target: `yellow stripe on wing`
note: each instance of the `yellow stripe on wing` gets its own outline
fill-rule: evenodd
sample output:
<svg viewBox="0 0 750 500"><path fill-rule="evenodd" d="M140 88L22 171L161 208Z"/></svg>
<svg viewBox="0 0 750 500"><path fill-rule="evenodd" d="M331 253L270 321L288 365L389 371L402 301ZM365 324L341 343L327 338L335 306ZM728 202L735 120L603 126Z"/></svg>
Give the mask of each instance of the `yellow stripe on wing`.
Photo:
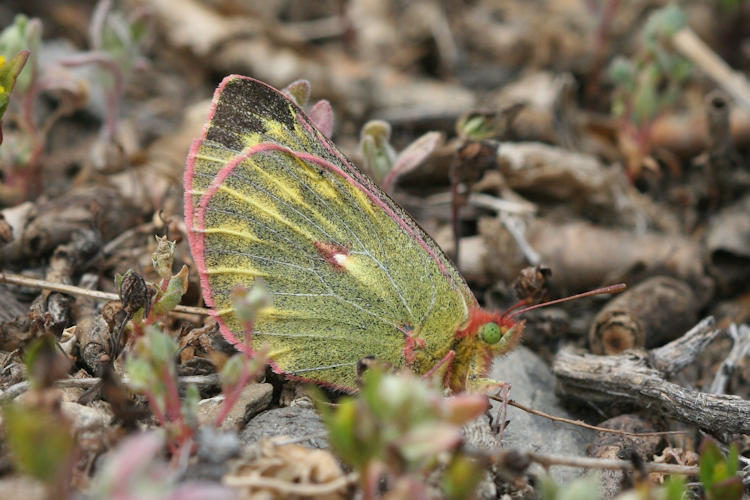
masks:
<svg viewBox="0 0 750 500"><path fill-rule="evenodd" d="M232 274L236 274L254 277L267 277L268 274L249 268L245 267L241 268L233 267L223 267L219 266L214 268L207 269L206 272L209 275Z"/></svg>
<svg viewBox="0 0 750 500"><path fill-rule="evenodd" d="M203 233L208 234L217 234L231 236L236 236L243 239L256 243L261 243L265 242L247 230L233 229L225 227L217 227L215 228L204 229Z"/></svg>
<svg viewBox="0 0 750 500"><path fill-rule="evenodd" d="M252 197L239 192L222 184L219 188L217 192L222 192L255 208L271 218L288 227L308 240L315 241L315 237L298 225L294 224L288 219L272 205L259 201Z"/></svg>

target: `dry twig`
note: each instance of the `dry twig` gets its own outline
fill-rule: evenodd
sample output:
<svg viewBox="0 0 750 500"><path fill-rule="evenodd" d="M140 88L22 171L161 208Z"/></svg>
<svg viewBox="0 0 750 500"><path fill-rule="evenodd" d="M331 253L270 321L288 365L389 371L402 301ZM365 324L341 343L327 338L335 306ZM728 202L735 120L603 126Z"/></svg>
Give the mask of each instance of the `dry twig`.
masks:
<svg viewBox="0 0 750 500"><path fill-rule="evenodd" d="M560 391L575 398L593 403L634 405L682 421L713 433L750 433L750 402L736 396L709 394L690 388L683 387L668 381L667 377L693 361L706 345L714 339L720 331L714 329L714 320L709 316L682 337L660 348L649 351L627 351L619 355L603 356L576 353L568 349L561 350L557 355L553 369L560 383Z"/></svg>
<svg viewBox="0 0 750 500"><path fill-rule="evenodd" d="M0 273L0 283L4 283L41 289L68 294L88 297L100 300L115 301L120 300L118 294L87 289L75 286L27 277L10 273ZM212 315L212 310L205 308L178 305L170 312L203 315Z"/></svg>

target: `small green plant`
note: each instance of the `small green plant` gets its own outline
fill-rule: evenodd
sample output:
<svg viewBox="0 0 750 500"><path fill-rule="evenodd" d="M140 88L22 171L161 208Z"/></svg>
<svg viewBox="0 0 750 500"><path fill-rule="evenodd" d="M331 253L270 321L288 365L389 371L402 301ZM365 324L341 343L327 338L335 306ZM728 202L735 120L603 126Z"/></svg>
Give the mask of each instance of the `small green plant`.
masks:
<svg viewBox="0 0 750 500"><path fill-rule="evenodd" d="M0 122L7 109L10 100L10 96L15 86L18 76L21 72L27 61L30 53L28 50L22 50L9 59L4 55L0 55ZM0 144L2 144L3 137L1 123L0 124Z"/></svg>
<svg viewBox="0 0 750 500"><path fill-rule="evenodd" d="M75 444L69 425L58 411L53 411L49 408L13 402L3 405L4 432L6 441L12 453L13 461L19 470L45 483L50 492L62 495L51 494L50 498L64 498L73 464Z"/></svg>
<svg viewBox="0 0 750 500"><path fill-rule="evenodd" d="M641 33L641 49L629 59L618 55L610 64L608 73L615 86L612 102L612 114L620 119L623 125L622 133L620 137L621 148L627 159L627 171L632 180L639 178L645 162L649 161L651 151L651 136L653 123L664 111L674 104L682 93L683 87L690 75L692 67L690 63L669 47L669 39L678 31L687 25L685 12L674 4L652 12Z"/></svg>
<svg viewBox="0 0 750 500"><path fill-rule="evenodd" d="M135 271L129 270L122 275L115 275L115 283L120 292L120 297L124 308L128 315L127 319L132 321L129 325L135 335L139 337L143 332L143 328L163 319L179 304L188 286L188 268L184 265L177 274L172 274L175 246L175 242L169 240L165 237L156 237L157 246L152 255L152 264L159 277L159 281L155 283L148 283Z"/></svg>
<svg viewBox="0 0 750 500"><path fill-rule="evenodd" d="M25 359L27 375L31 384L31 390L21 402L10 401L3 404L2 411L4 436L10 450L14 465L18 470L39 480L45 485L49 498L66 498L69 489L70 477L73 469L76 451L76 446L69 422L62 413L60 407L60 395L52 386L55 381L67 375L72 363L59 347L54 335L45 335L33 341L26 352Z"/></svg>
<svg viewBox="0 0 750 500"><path fill-rule="evenodd" d="M727 457L722 453L715 441L707 439L701 444L700 463L700 478L708 500L738 500L742 498L743 490L742 478L738 475L739 465L739 453L736 445L731 445Z"/></svg>
<svg viewBox="0 0 750 500"><path fill-rule="evenodd" d="M0 32L0 63L0 92L0 118L7 107L7 133L2 155L4 182L0 194L7 204L37 195L42 189L41 160L47 144L47 137L54 124L62 117L68 115L84 106L88 98L90 86L99 86L106 96L107 108L99 142L91 149L92 161L96 164L101 163L103 145L109 145L115 138L120 105L126 85L137 68L144 66L144 60L141 54L148 30L148 18L142 10L134 17L128 18L112 8L112 0L103 0L97 5L90 28L90 50L73 54L49 63L41 64L39 56L42 45L42 25L41 20L18 14L13 23ZM100 68L94 81L89 82L74 75L69 69L85 65ZM56 108L47 113L40 113L37 107L43 95L53 95L57 101ZM14 86L14 99L7 98Z"/></svg>
<svg viewBox="0 0 750 500"><path fill-rule="evenodd" d="M333 111L329 101L323 99L318 101L310 107L307 113L309 117L312 121L325 136L330 138L333 132L334 120ZM299 107L306 108L311 95L311 86L308 80L296 80L281 91L289 96Z"/></svg>
<svg viewBox="0 0 750 500"><path fill-rule="evenodd" d="M461 427L488 409L487 397L477 394L463 394L445 399L437 387L411 373L387 374L378 366L365 371L359 396L345 398L334 408L329 407L317 389L313 389L318 407L328 428L331 446L341 459L360 473L361 487L366 498L376 498L379 485L386 484L393 492L409 492L413 498L427 494L426 478L428 474L442 467L440 487L448 498L469 498L484 474L478 462L462 451Z"/></svg>
<svg viewBox="0 0 750 500"><path fill-rule="evenodd" d="M254 282L250 290L242 288L233 291L233 300L236 316L245 326L245 343L243 351L235 354L226 361L220 372L222 391L225 396L221 411L216 419L215 426L219 427L237 402L245 386L253 379L262 373L267 362L266 352L253 352L251 344L253 325L258 312L262 309L270 305L270 294L261 281L259 280Z"/></svg>
<svg viewBox="0 0 750 500"><path fill-rule="evenodd" d="M390 143L391 135L391 125L381 120L373 120L368 122L363 126L360 137L360 147L364 168L381 188L388 193L392 191L399 177L415 169L429 156L440 143L442 137L439 132L428 132L414 141L398 154Z"/></svg>
<svg viewBox="0 0 750 500"><path fill-rule="evenodd" d="M177 274L172 274L175 244L164 237L156 237L157 244L152 256L152 263L160 281L150 284L132 270L116 278L123 306L129 320L128 328L132 336L138 339L126 365L132 388L145 395L154 414L162 427L166 430L172 456L179 456L184 447L191 444L198 425L196 409L200 396L195 386L188 386L184 396L180 395L176 364L180 346L165 330L167 316L180 302L187 289L188 281L188 270L185 265ZM264 353L253 353L248 343L245 350L232 356L224 365L220 373L221 384L225 397L222 409L215 423L216 427L221 424L238 400L243 388L264 369L266 362ZM238 318L245 326L247 340L252 338L253 323L258 311L270 303L270 296L261 284L255 284L250 290L236 290L234 294L235 311Z"/></svg>
<svg viewBox="0 0 750 500"><path fill-rule="evenodd" d="M148 325L144 334L136 343L133 354L127 360L126 371L130 379L130 386L135 390L145 395L153 412L160 424L166 430L172 456L179 456L184 447L191 444L197 425L197 404L201 397L195 385L189 385L182 400L178 388L176 360L179 349L177 342L156 325Z"/></svg>

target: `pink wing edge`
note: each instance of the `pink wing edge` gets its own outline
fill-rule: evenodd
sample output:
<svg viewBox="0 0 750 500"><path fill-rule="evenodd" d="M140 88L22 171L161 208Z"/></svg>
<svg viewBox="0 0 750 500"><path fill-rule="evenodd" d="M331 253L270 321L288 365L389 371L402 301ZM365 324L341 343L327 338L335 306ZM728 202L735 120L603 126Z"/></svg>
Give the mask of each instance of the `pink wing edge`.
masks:
<svg viewBox="0 0 750 500"><path fill-rule="evenodd" d="M250 348L232 332L222 317L217 314L211 286L210 286L205 258L205 240L202 228L194 226L195 221L194 198L192 189L195 172L195 162L200 147L205 140L209 128L214 117L220 96L227 84L237 78L251 80L266 86L279 93L277 89L255 79L241 75L228 75L221 82L214 93L207 121L204 126L200 137L193 141L188 154L184 179L185 196L184 203L184 210L188 241L195 264L198 270L203 297L206 306L212 310L212 315L218 323L222 336L238 350L252 355L256 352ZM357 392L356 388L314 379L302 377L287 373L276 363L271 358L268 362L273 372L282 375L291 380L313 383L327 387L333 390L349 393ZM227 169L226 165L217 176ZM204 220L204 209L200 217ZM231 163L240 163L234 159ZM224 177L230 173L226 172Z"/></svg>
<svg viewBox="0 0 750 500"><path fill-rule="evenodd" d="M208 203L221 184L237 165L254 154L269 150L278 150L319 165L338 174L351 184L364 192L373 203L380 207L423 247L438 265L442 273L452 282L453 278L435 251L421 236L416 228L409 224L386 202L369 189L371 182L356 167L352 168L353 176L324 159L310 153L296 152L275 143L260 143L239 154L222 168L200 200L198 216L198 228L194 225L196 216L192 189L195 172L195 163L198 152L205 139L214 117L221 94L228 83L236 79L248 80L263 85L280 94L285 100L289 100L283 93L268 84L247 76L233 74L225 77L215 91L207 121L203 128L201 136L193 141L187 157L184 184L185 191L184 210L189 245L199 274L204 302L210 308L224 338L242 352L248 351L247 345L232 332L224 320L217 314L205 260L205 213ZM283 375L289 379L304 382L312 382L336 390L346 392L357 392L354 388L315 379L302 377L287 373L272 360L268 360L273 372ZM303 113L301 122L309 131L321 134L325 140L322 141L327 150L347 165L349 162L311 122ZM254 350L250 348L248 354L255 354Z"/></svg>

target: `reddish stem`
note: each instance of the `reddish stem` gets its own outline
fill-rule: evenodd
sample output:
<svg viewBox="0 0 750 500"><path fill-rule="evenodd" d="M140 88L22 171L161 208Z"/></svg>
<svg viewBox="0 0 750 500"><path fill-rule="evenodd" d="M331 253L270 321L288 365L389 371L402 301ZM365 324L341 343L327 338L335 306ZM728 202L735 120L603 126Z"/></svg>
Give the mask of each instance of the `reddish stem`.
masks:
<svg viewBox="0 0 750 500"><path fill-rule="evenodd" d="M161 426L166 428L168 422L163 412L159 406L156 398L152 392L147 390L145 393L146 397L153 412L159 422Z"/></svg>
<svg viewBox="0 0 750 500"><path fill-rule="evenodd" d="M223 422L239 399L242 390L250 379L251 378L245 365L243 368L243 372L238 382L225 391L226 395L224 401L221 412L217 417L215 421L215 426L219 427Z"/></svg>
<svg viewBox="0 0 750 500"><path fill-rule="evenodd" d="M604 62L611 35L612 22L622 0L609 0L603 8L597 33L596 40L596 47L594 59L589 76L586 91L586 95L590 101L595 100L599 93L600 89L601 70Z"/></svg>
<svg viewBox="0 0 750 500"><path fill-rule="evenodd" d="M108 110L106 120L102 130L102 134L106 140L113 138L117 130L117 122L119 106L119 102L124 91L124 77L121 69L118 63L108 53L101 51L91 51L66 58L59 63L66 67L73 67L90 64L95 64L102 67L111 73L114 81L114 88L109 92L107 92L107 106Z"/></svg>
<svg viewBox="0 0 750 500"><path fill-rule="evenodd" d="M177 421L182 426L184 423L178 389L169 367L170 366L165 366L163 370L163 378L166 388L165 400L167 416L168 416L170 420Z"/></svg>
<svg viewBox="0 0 750 500"><path fill-rule="evenodd" d="M222 390L226 393L222 409L215 422L215 426L219 427L223 422L239 399L242 390L254 374L249 373L247 366L249 362L252 358L251 337L253 329L253 321L245 321L245 336L244 340L246 349L243 352L245 359L245 363L243 366L243 371L237 383L228 388Z"/></svg>

